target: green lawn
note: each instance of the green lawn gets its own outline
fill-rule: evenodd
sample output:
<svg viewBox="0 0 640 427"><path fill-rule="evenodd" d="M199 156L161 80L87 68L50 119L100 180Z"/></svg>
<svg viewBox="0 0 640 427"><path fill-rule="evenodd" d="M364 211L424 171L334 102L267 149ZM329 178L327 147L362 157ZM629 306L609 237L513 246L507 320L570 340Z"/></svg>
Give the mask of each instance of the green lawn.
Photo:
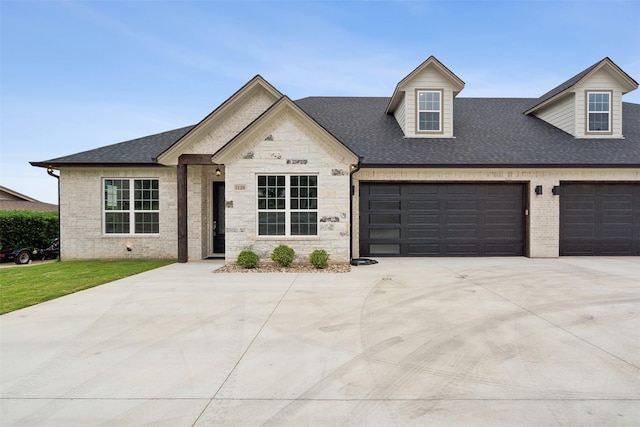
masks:
<svg viewBox="0 0 640 427"><path fill-rule="evenodd" d="M108 260L96 261L69 261L48 263L31 266L20 266L0 269L0 314L2 314L86 289L112 281L170 264L176 260Z"/></svg>

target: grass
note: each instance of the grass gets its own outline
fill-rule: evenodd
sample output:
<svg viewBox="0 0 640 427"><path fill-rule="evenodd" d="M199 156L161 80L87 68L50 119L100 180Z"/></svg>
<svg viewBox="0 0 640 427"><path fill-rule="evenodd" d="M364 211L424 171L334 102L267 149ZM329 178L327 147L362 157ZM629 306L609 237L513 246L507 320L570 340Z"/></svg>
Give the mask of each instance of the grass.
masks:
<svg viewBox="0 0 640 427"><path fill-rule="evenodd" d="M0 269L0 314L6 313L116 280L173 263L175 260L94 260L90 261L70 261L47 263L40 265Z"/></svg>

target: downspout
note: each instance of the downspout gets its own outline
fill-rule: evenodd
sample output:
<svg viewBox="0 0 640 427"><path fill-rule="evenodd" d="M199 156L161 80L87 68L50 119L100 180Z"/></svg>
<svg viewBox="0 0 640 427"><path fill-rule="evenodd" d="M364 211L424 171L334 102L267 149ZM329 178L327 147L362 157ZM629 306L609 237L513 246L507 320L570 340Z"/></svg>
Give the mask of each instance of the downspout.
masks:
<svg viewBox="0 0 640 427"><path fill-rule="evenodd" d="M57 179L58 195L57 200L58 198L58 238L60 243L58 248L62 248L61 239L61 226L60 203L60 176L55 174L52 164L47 167L47 174ZM61 250L59 250L58 259L62 262Z"/></svg>
<svg viewBox="0 0 640 427"><path fill-rule="evenodd" d="M358 163L354 165L350 165L350 173L349 178L350 190L350 231L349 248L350 264L353 260L353 228L354 224L353 211L353 200L355 193L355 189L353 183L353 175L360 170L361 166L360 158L358 159Z"/></svg>

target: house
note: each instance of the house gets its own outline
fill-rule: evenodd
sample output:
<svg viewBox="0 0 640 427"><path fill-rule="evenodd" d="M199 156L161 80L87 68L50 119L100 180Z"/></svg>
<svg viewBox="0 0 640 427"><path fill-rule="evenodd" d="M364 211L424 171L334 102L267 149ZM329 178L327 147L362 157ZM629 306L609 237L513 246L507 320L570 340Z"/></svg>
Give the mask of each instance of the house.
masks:
<svg viewBox="0 0 640 427"><path fill-rule="evenodd" d="M311 97L292 101L258 74L197 124L51 160L31 162L35 166L60 170L61 229L63 259L118 257L158 258L175 256L181 262L219 256L233 263L242 249L251 249L266 259L275 246L284 242L303 258L316 248L328 250L333 262L348 262L351 258L390 256L509 256L554 257L561 255L640 255L640 105L622 102L622 95L638 88L638 83L607 57L536 99L514 98L461 98L465 83L433 55L399 81L390 97Z"/></svg>
<svg viewBox="0 0 640 427"><path fill-rule="evenodd" d="M0 186L0 211L23 211L46 212L58 212L58 205L42 202L13 190L3 186Z"/></svg>

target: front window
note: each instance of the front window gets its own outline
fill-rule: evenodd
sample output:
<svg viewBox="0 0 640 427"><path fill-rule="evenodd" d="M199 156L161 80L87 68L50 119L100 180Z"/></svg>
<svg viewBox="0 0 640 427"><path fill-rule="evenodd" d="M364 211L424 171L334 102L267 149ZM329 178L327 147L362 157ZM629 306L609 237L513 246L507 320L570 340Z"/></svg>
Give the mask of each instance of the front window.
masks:
<svg viewBox="0 0 640 427"><path fill-rule="evenodd" d="M609 92L588 92L588 132L609 132L610 130L611 105Z"/></svg>
<svg viewBox="0 0 640 427"><path fill-rule="evenodd" d="M109 234L159 234L159 180L155 179L104 179L104 233Z"/></svg>
<svg viewBox="0 0 640 427"><path fill-rule="evenodd" d="M441 131L441 91L433 91L419 90L417 93L418 127L418 131Z"/></svg>
<svg viewBox="0 0 640 427"><path fill-rule="evenodd" d="M312 236L317 235L318 212L318 190L317 175L260 175L257 178L258 236Z"/></svg>

